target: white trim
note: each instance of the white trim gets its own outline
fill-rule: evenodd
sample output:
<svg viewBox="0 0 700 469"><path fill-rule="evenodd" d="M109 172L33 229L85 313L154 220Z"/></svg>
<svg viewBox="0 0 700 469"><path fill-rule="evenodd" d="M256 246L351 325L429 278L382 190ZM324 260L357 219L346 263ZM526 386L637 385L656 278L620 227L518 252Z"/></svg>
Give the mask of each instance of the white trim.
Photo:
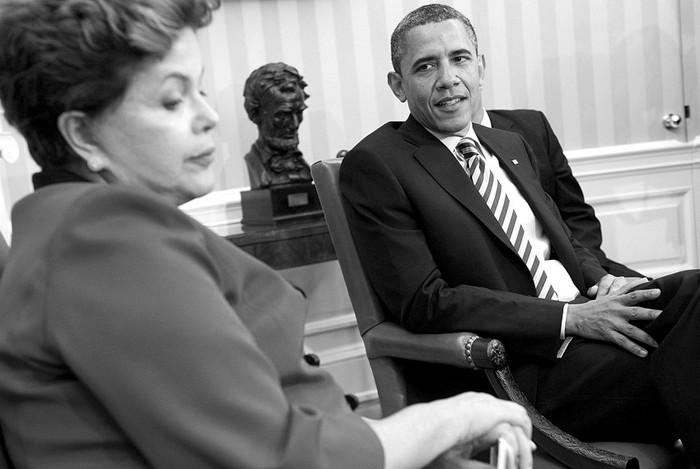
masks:
<svg viewBox="0 0 700 469"><path fill-rule="evenodd" d="M661 168L678 167L694 167L700 163L684 157L691 153L700 146L700 135L693 142L685 143L669 140L603 147L572 150L564 152L575 171L577 178L592 179L600 176L623 173L646 172ZM231 226L239 224L242 216L240 203L241 199L241 191L249 190L249 186L216 191L180 206L185 212L219 234L225 235L231 231Z"/></svg>
<svg viewBox="0 0 700 469"><path fill-rule="evenodd" d="M240 223L242 217L241 210L241 192L250 189L247 187L215 191L180 206L183 211L221 236L226 236L232 232L232 227Z"/></svg>
<svg viewBox="0 0 700 469"><path fill-rule="evenodd" d="M324 319L309 321L305 327L305 336L317 335L344 329L358 327L354 313L349 313L341 314Z"/></svg>
<svg viewBox="0 0 700 469"><path fill-rule="evenodd" d="M691 151L700 144L700 137L694 142L686 143L669 140L658 141L603 147L581 149L564 151L568 160L573 161L594 159L592 160L606 159L612 157L640 156L686 152Z"/></svg>
<svg viewBox="0 0 700 469"><path fill-rule="evenodd" d="M363 342L359 341L359 342L343 346L315 352L319 357L322 366L325 367L335 364L352 361L360 359L364 362L367 358L365 348Z"/></svg>
<svg viewBox="0 0 700 469"><path fill-rule="evenodd" d="M359 402L363 403L371 401L377 401L378 403L379 397L376 388L373 389L362 391L351 393L357 398Z"/></svg>

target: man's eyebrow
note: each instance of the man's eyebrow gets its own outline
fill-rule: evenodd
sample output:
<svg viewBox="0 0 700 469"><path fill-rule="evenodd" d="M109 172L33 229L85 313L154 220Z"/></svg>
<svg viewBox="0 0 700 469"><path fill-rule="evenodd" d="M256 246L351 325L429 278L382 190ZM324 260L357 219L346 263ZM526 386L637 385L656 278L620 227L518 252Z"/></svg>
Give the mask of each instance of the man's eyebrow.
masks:
<svg viewBox="0 0 700 469"><path fill-rule="evenodd" d="M474 55L474 53L472 50L464 48L465 49L460 49L452 51L449 55L451 56L462 55Z"/></svg>

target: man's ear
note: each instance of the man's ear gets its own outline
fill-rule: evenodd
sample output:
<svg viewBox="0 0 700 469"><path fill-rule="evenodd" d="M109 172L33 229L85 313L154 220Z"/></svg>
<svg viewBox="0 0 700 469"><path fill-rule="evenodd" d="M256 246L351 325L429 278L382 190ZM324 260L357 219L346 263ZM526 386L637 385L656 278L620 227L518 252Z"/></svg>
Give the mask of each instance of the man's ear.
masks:
<svg viewBox="0 0 700 469"><path fill-rule="evenodd" d="M58 117L57 126L63 137L76 154L86 161L88 161L96 156L101 155L99 147L93 139L89 123L90 119L87 114L81 111L73 111L65 111Z"/></svg>
<svg viewBox="0 0 700 469"><path fill-rule="evenodd" d="M479 71L479 83L480 87L483 86L484 79L485 75L486 63L484 54L481 54L479 57L478 67Z"/></svg>
<svg viewBox="0 0 700 469"><path fill-rule="evenodd" d="M394 71L388 72L387 78L388 84L392 91L395 96L402 102L406 102L406 96L403 87L403 79L401 75Z"/></svg>

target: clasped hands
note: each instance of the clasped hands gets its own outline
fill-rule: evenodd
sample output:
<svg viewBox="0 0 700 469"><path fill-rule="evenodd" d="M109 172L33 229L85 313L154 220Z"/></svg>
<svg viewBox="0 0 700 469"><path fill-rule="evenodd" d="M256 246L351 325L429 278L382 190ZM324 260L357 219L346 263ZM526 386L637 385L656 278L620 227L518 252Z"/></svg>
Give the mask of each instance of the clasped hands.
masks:
<svg viewBox="0 0 700 469"><path fill-rule="evenodd" d="M645 278L629 278L606 275L595 285L589 289L587 293L592 300L582 304L569 304L565 329L566 335L574 335L590 339L611 342L639 357L646 357L648 352L640 343L652 347L658 347L657 342L647 333L635 325L631 321L652 321L662 312L656 309L646 308L638 305L646 301L657 299L660 295L660 289L642 289L630 291L633 287L649 281Z"/></svg>

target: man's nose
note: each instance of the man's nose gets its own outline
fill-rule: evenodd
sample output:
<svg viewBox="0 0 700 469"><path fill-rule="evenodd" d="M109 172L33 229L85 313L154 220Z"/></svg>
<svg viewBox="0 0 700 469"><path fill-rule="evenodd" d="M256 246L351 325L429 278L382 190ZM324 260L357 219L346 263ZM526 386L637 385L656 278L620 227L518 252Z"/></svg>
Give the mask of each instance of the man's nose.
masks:
<svg viewBox="0 0 700 469"><path fill-rule="evenodd" d="M450 88L458 84L459 80L457 75L453 69L449 66L438 67L438 75L437 86L440 88Z"/></svg>

